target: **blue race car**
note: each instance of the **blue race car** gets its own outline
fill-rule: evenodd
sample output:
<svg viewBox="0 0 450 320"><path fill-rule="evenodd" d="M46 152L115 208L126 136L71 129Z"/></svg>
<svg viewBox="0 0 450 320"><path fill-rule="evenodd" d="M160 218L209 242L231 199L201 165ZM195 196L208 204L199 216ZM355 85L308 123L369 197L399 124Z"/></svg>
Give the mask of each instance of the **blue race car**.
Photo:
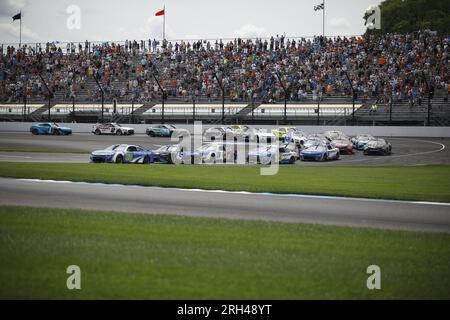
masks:
<svg viewBox="0 0 450 320"><path fill-rule="evenodd" d="M72 133L72 129L67 127L61 127L57 124L48 122L50 123L41 123L33 125L30 128L30 132L34 135L71 135Z"/></svg>
<svg viewBox="0 0 450 320"><path fill-rule="evenodd" d="M139 163L146 164L153 163L155 158L153 152L146 149L140 146L134 145L121 144L117 144L109 147L103 150L97 150L91 153L90 160L95 163Z"/></svg>
<svg viewBox="0 0 450 320"><path fill-rule="evenodd" d="M300 157L301 161L309 160L318 161L335 160L339 159L340 154L339 149L334 147L328 143L319 143L309 147L305 149L300 152Z"/></svg>

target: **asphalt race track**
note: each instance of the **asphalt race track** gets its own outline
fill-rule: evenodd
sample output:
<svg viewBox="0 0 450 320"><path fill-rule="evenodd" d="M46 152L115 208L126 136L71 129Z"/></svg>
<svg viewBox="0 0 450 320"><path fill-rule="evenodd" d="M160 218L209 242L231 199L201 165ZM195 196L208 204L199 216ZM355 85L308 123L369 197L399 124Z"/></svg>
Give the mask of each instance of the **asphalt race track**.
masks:
<svg viewBox="0 0 450 320"><path fill-rule="evenodd" d="M264 220L303 223L316 223L334 225L429 231L436 231L450 233L450 204L435 204L423 202L394 201L294 195L255 194L255 193L175 189L167 188L113 185L0 178L0 205L25 205L45 207L90 209L142 213L216 217L239 219Z"/></svg>
<svg viewBox="0 0 450 320"><path fill-rule="evenodd" d="M313 166L335 166L339 165L350 166L407 165L450 164L450 146L450 139L428 138L388 138L389 142L392 144L393 152L391 156L364 156L359 150L352 155L342 155L340 160L327 162L303 162L297 161L296 165ZM5 132L0 132L0 149L5 148L64 148L72 150L82 150L91 151L101 149L113 144L120 143L137 144L150 149L156 149L160 146L172 143L170 138L151 138L145 135L125 136L98 136L91 134L75 134L71 136L34 136L29 133ZM61 162L84 163L89 162L89 154L81 154L51 153L27 152L0 152L0 161L25 162Z"/></svg>
<svg viewBox="0 0 450 320"><path fill-rule="evenodd" d="M395 201L292 195L254 194L242 192L234 192L172 189L165 188L45 181L24 180L0 178L0 205L24 205L63 208L72 208L158 214L167 214L295 222L411 230L450 232L450 205L419 202ZM357 166L450 164L450 139L422 138L390 138L394 154L387 156L364 156L359 150L353 155L342 155L340 160L322 163L296 161L299 166L324 165L328 166L345 165ZM91 134L75 134L71 136L34 136L29 133L0 132L0 149L24 150L28 149L53 148L90 151L104 148L110 145L120 143L137 144L150 149L157 149L159 146L172 143L169 138L151 138L145 135L127 136L98 136ZM89 162L89 154L22 152L0 152L0 161L25 162L62 162L85 163Z"/></svg>

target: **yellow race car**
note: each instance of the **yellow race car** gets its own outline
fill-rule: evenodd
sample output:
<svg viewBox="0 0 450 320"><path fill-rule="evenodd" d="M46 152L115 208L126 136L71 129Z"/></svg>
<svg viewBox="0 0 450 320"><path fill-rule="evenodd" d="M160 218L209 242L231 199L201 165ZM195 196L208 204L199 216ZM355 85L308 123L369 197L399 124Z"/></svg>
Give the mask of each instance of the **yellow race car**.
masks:
<svg viewBox="0 0 450 320"><path fill-rule="evenodd" d="M276 129L272 130L272 132L278 140L283 140L285 136L288 132L289 130L294 129L296 128L294 127L284 126L286 127L280 127Z"/></svg>

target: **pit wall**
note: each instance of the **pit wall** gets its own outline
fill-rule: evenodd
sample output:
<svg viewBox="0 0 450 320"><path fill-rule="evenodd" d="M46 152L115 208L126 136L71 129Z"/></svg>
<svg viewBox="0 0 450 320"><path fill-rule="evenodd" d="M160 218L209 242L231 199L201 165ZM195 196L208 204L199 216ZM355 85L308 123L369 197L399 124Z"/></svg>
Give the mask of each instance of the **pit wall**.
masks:
<svg viewBox="0 0 450 320"><path fill-rule="evenodd" d="M450 127L407 127L385 126L299 126L295 126L298 128L308 133L320 133L329 130L337 130L341 131L347 135L352 136L363 133L386 137L435 137L450 138ZM0 132L29 132L30 126L36 123L28 122L0 122ZM93 125L92 123L59 123L60 126L64 126L72 128L74 134L79 133L91 133ZM131 127L135 129L136 134L144 134L147 128L153 125L135 124L131 125L127 124L121 124L124 126ZM187 129L193 133L193 125L179 124L180 125L175 124L176 127L182 129ZM263 125L257 125L257 127L269 130L277 128L277 126ZM221 125L203 125L203 130L208 128Z"/></svg>

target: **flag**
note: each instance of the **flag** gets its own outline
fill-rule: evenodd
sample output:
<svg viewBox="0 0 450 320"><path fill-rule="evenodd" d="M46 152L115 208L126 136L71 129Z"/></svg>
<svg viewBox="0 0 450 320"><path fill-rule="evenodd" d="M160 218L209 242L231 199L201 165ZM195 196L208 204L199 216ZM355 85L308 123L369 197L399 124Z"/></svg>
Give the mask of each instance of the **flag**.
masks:
<svg viewBox="0 0 450 320"><path fill-rule="evenodd" d="M321 3L321 4L314 6L314 11L323 10L324 8L324 3Z"/></svg>
<svg viewBox="0 0 450 320"><path fill-rule="evenodd" d="M161 10L155 13L155 16L161 16L165 15L165 9L164 9L162 10Z"/></svg>
<svg viewBox="0 0 450 320"><path fill-rule="evenodd" d="M18 20L22 19L21 18L21 13L19 13L17 14L12 17L13 21Z"/></svg>

